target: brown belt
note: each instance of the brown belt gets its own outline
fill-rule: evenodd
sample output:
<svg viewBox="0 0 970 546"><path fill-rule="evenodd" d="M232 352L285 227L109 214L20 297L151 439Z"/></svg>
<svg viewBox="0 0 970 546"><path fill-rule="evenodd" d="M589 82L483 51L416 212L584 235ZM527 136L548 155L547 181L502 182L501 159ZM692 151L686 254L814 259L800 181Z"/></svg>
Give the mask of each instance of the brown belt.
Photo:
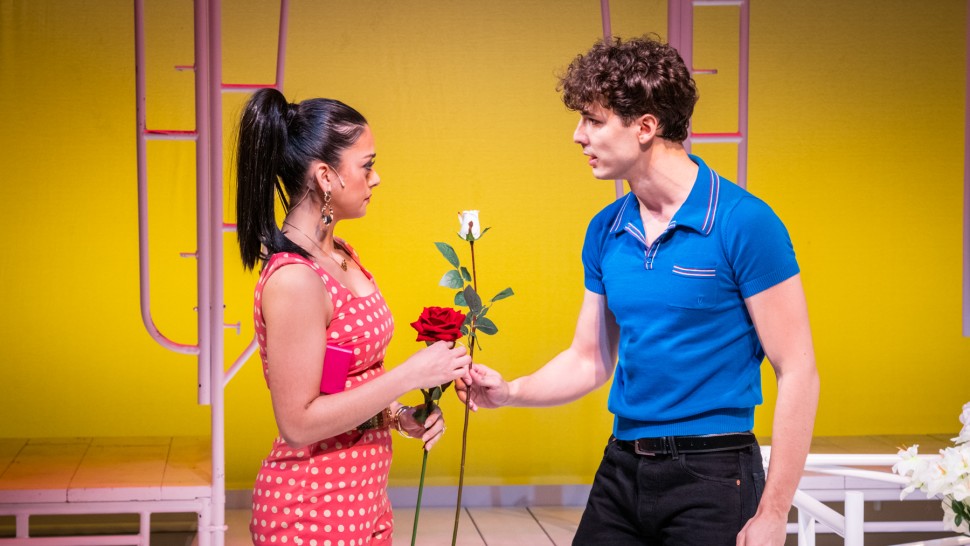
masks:
<svg viewBox="0 0 970 546"><path fill-rule="evenodd" d="M756 437L752 432L694 436L671 436L648 438L642 438L632 441L616 440L624 446L632 447L636 454L649 456L667 454L677 455L679 453L701 453L741 449L756 444Z"/></svg>
<svg viewBox="0 0 970 546"><path fill-rule="evenodd" d="M390 408L387 408L370 418L360 425L355 429L362 432L367 430L378 429L390 426L394 421Z"/></svg>

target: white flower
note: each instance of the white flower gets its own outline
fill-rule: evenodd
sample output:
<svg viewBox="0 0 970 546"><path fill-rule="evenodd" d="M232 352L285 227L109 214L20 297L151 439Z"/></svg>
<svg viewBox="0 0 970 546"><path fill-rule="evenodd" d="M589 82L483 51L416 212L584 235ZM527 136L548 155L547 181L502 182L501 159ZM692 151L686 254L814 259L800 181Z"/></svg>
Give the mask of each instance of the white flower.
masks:
<svg viewBox="0 0 970 546"><path fill-rule="evenodd" d="M925 486L924 479L929 463L927 459L918 457L918 444L897 452L901 460L892 467L892 471L902 476L911 478L908 484L902 491L900 497L901 500L917 489L923 489Z"/></svg>
<svg viewBox="0 0 970 546"><path fill-rule="evenodd" d="M459 213L460 229L459 235L464 239L471 241L478 240L481 236L481 229L478 210L466 210Z"/></svg>
<svg viewBox="0 0 970 546"><path fill-rule="evenodd" d="M960 416L960 421L963 425L963 428L957 437L952 440L958 444L970 442L970 401L963 406L961 415Z"/></svg>
<svg viewBox="0 0 970 546"><path fill-rule="evenodd" d="M943 522L946 526L948 528L958 533L965 534L970 534L970 521L964 519L959 527L956 525L955 518L956 514L951 505L952 500L946 498L942 500L943 515Z"/></svg>

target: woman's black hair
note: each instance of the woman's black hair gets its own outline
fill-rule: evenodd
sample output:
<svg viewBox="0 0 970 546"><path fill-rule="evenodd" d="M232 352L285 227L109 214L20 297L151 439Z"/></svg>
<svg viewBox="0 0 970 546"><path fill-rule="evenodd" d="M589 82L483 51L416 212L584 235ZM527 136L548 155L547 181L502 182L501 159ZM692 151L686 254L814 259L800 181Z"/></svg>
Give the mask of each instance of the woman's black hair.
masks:
<svg viewBox="0 0 970 546"><path fill-rule="evenodd" d="M244 268L253 269L257 262L281 251L293 252L308 257L306 252L287 238L280 230L275 217L275 199L278 195L287 213L292 203L303 198L310 189L306 186L311 180L307 175L311 161L320 160L335 169L339 167L342 153L356 142L367 124L366 119L354 109L336 100L320 98L309 99L296 104L288 103L282 93L273 87L255 92L244 108L238 132L237 159L237 236Z"/></svg>

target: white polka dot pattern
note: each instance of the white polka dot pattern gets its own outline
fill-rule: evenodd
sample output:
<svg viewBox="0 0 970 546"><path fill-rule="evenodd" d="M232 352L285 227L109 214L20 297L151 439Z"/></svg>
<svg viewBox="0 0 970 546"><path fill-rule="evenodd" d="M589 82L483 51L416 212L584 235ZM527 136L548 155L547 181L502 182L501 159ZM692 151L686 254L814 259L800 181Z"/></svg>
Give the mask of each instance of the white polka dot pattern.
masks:
<svg viewBox="0 0 970 546"><path fill-rule="evenodd" d="M276 438L271 452L263 462L254 487L252 516L250 529L254 545L337 546L390 545L393 525L392 510L386 494L387 479L391 458L391 439L388 428L360 432L352 430L299 449L290 448L281 438ZM334 307L333 318L327 332L326 342L352 348L355 356L348 375L346 389L354 388L384 374L383 361L393 330L393 318L379 290L358 298L313 262L294 254L281 253L272 256L264 268L256 287L254 317L265 379L270 381L265 344L265 324L261 315L261 293L267 279L281 267L292 264L307 265L317 272L329 290ZM370 279L370 274L361 265L355 252L347 245L354 260Z"/></svg>

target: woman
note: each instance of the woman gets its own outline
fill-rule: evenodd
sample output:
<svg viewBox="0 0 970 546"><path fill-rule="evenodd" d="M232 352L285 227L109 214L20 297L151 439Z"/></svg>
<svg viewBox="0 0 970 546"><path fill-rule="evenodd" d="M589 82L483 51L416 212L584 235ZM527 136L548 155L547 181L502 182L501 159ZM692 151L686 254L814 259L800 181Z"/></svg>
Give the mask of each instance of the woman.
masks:
<svg viewBox="0 0 970 546"><path fill-rule="evenodd" d="M390 543L393 514L385 492L391 454L390 427L424 442L425 449L431 449L445 429L439 410L421 424L415 421L413 411L395 400L411 390L443 384L461 377L470 361L464 349L442 341L422 350L389 371L382 363L393 328L393 319L373 279L349 244L333 236L338 221L362 217L380 178L374 168L374 139L366 120L355 110L333 99L311 99L292 105L274 88L256 92L245 107L239 129L237 167L237 213L238 235L243 266L251 270L259 261L263 267L255 292L255 321L261 357L279 434L255 481L251 530L254 544L323 545L325 540L350 546ZM328 345L353 351L344 391L326 395L319 391ZM274 210L277 195L287 216L278 227Z"/></svg>

